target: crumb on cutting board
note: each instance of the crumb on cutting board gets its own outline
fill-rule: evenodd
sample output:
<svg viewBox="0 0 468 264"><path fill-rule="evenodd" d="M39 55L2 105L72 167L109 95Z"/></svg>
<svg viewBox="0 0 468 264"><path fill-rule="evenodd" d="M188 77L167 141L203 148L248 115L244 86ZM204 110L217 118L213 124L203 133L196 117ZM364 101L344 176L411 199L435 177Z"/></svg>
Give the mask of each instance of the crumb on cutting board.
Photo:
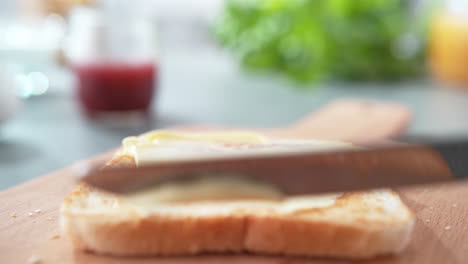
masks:
<svg viewBox="0 0 468 264"><path fill-rule="evenodd" d="M41 259L38 257L34 255L33 255L28 258L28 262L26 263L31 264L38 264L42 263Z"/></svg>

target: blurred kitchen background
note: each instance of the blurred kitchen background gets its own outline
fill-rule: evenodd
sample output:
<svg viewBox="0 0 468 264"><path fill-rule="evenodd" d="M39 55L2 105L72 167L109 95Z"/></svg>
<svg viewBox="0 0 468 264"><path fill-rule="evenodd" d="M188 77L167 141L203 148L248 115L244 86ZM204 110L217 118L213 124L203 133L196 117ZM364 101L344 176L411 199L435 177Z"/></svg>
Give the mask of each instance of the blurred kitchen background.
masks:
<svg viewBox="0 0 468 264"><path fill-rule="evenodd" d="M0 5L0 189L6 188L88 157L116 147L125 136L137 134L153 129L183 124L212 124L247 127L272 127L285 125L300 118L332 100L342 98L357 98L381 100L401 103L411 108L413 120L406 135L444 136L468 134L468 0L197 0L154 1L150 0L1 0Z"/></svg>

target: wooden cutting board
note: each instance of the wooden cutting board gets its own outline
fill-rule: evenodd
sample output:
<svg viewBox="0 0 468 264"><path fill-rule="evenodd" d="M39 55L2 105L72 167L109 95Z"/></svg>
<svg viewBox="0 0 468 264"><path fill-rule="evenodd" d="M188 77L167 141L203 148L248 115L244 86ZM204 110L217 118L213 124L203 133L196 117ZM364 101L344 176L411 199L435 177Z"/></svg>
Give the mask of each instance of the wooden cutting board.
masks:
<svg viewBox="0 0 468 264"><path fill-rule="evenodd" d="M59 220L59 207L62 200L75 186L72 176L73 167L68 167L6 190L0 193L0 263L54 263L94 263L98 264L129 263L171 263L175 264L186 263L302 263L319 264L352 263L385 264L422 263L428 264L451 263L468 263L468 182L448 185L436 185L400 190L400 194L405 202L415 213L417 219L412 241L408 249L399 256L387 257L363 261L350 261L243 255L208 255L192 257L157 258L116 258L73 251L68 240L60 235ZM271 135L306 138L324 138L345 139L357 141L367 138L383 138L396 134L404 127L408 117L406 111L393 111L394 106L372 105L373 110L366 109L365 114L354 110L370 106L349 102L342 103L326 107L318 114L312 115L304 120L287 128L269 131ZM108 159L112 153L106 153L89 160L98 163ZM384 120L386 128L379 126L378 120ZM341 119L341 126L329 123ZM387 118L393 114L393 119ZM337 128L341 133L337 133Z"/></svg>

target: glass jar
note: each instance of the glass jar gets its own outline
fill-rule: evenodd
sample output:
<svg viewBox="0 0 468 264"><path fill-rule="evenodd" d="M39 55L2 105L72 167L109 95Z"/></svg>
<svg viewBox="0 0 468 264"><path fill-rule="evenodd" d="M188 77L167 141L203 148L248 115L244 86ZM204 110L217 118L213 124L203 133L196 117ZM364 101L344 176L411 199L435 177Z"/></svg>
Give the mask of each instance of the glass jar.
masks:
<svg viewBox="0 0 468 264"><path fill-rule="evenodd" d="M101 5L93 8L78 8L72 11L70 18L69 37L66 42L65 54L76 77L76 94L82 108L89 115L102 114L113 114L125 112L137 112L148 113L155 91L157 76L157 69L154 40L154 28L149 18L127 8L131 1L112 1L101 1Z"/></svg>
<svg viewBox="0 0 468 264"><path fill-rule="evenodd" d="M468 89L468 1L464 0L448 0L444 2L443 7L434 18L432 21L430 32L429 58L431 71L436 78L442 81L454 84L458 84L454 87L462 87Z"/></svg>

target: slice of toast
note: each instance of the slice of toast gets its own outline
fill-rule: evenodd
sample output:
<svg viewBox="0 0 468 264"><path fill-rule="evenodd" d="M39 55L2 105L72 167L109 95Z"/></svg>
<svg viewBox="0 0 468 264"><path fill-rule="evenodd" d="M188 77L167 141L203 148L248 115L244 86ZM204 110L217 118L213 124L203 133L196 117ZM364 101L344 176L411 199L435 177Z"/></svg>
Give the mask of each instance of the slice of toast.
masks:
<svg viewBox="0 0 468 264"><path fill-rule="evenodd" d="M131 196L118 196L93 189L85 185L78 186L64 201L61 209L62 227L76 248L104 254L127 256L146 256L187 255L208 252L246 252L266 254L344 258L369 258L379 255L399 253L408 245L414 224L414 216L402 202L397 194L389 190L382 190L313 196L285 197L271 186L262 186L236 179L221 179L214 176L188 183L169 183L150 192ZM124 140L124 146L105 167L126 167L137 166L143 162L150 162L152 158L198 158L214 153L243 153L255 149L263 151L293 149L308 146L323 148L336 147L339 143L334 142L271 140L252 134L232 133L222 134L175 134L163 132L154 132Z"/></svg>

